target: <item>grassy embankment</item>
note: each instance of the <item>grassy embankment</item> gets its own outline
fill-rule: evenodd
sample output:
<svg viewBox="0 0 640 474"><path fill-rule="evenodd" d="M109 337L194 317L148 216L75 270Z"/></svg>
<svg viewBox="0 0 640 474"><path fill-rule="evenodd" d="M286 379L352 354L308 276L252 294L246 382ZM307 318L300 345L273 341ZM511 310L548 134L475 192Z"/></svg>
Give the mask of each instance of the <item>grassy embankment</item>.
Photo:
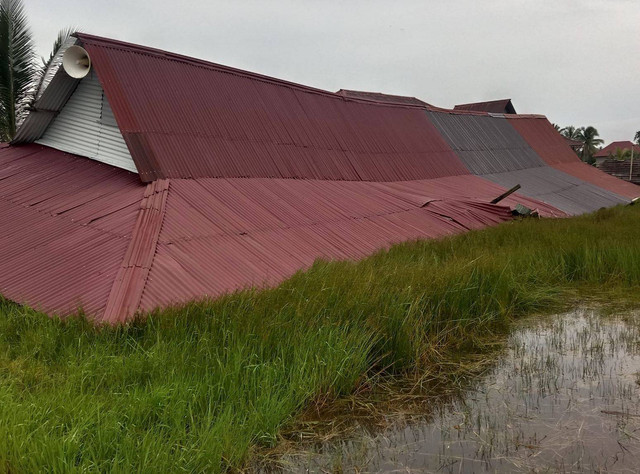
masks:
<svg viewBox="0 0 640 474"><path fill-rule="evenodd" d="M159 312L125 328L94 328L78 317L62 322L3 300L0 304L0 471L20 472L90 470L138 471L217 471L244 465L254 448L276 443L279 430L311 403L325 403L377 382L375 374L414 375L438 370L440 362L474 351L486 335L506 330L512 318L565 305L575 296L627 297L640 299L640 206L613 209L574 219L514 222L444 240L403 244L359 262L320 262L272 290L236 293L213 302L196 303Z"/></svg>

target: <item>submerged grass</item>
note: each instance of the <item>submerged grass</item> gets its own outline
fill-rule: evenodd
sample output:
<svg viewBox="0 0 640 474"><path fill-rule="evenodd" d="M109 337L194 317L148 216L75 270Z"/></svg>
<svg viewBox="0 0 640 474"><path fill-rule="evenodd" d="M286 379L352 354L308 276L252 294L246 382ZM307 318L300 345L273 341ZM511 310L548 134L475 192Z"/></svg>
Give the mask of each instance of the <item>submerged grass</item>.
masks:
<svg viewBox="0 0 640 474"><path fill-rule="evenodd" d="M447 239L403 244L359 262L319 262L273 289L241 292L212 301L197 302L156 312L123 328L94 327L80 317L61 321L4 300L0 301L0 471L221 471L243 467L256 447L273 446L281 429L312 403L321 405L377 383L378 375L427 374L479 347L487 334L503 333L512 319L528 313L558 309L577 296L601 296L640 301L640 206L604 210L588 216L557 220L523 220Z"/></svg>

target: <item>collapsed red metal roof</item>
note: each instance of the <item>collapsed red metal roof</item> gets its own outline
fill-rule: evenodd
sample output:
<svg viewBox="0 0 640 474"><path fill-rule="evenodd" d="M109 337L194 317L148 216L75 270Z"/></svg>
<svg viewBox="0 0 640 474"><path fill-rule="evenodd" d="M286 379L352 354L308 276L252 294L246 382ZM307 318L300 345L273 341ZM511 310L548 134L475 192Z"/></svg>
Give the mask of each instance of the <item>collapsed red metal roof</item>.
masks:
<svg viewBox="0 0 640 474"><path fill-rule="evenodd" d="M510 208L488 204L489 200L502 193L505 189L473 176L456 176L430 180L388 183L250 178L161 179L145 185L132 173L35 144L0 148L0 220L11 223L0 236L0 295L62 316L80 309L100 321L121 322L139 311L195 298L210 297L249 286L277 283L318 258L359 258L399 241L445 236L511 219ZM503 202L512 206L518 203L537 209L544 215L565 215L551 206L514 194Z"/></svg>
<svg viewBox="0 0 640 474"><path fill-rule="evenodd" d="M564 211L518 192L497 205L487 204L507 189L471 173L457 154L478 157L468 165L503 167L526 176L531 165L538 171L566 165L571 174L597 179L584 170L564 142L562 150L543 128L538 137L523 120L518 145L506 154L498 133L465 138L464 134L478 134L472 126L481 112L461 112L458 127L463 129L455 152L428 116L437 108L349 97L140 46L79 33L140 175L38 145L0 147L0 219L14 223L0 234L0 295L51 312L66 315L81 307L98 321L121 322L138 312L195 298L212 297L241 288L276 283L319 258L359 258L401 241L450 235L508 220L516 203L538 210L542 216L566 216ZM20 142L36 140L78 85L64 76L44 93ZM597 178L619 194L625 183Z"/></svg>

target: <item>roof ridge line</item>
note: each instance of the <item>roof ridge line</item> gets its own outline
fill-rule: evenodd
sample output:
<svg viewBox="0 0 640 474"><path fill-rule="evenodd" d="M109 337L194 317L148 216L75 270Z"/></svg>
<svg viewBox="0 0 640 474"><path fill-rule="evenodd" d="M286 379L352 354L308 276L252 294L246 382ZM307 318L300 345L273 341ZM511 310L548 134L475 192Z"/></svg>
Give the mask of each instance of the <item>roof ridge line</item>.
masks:
<svg viewBox="0 0 640 474"><path fill-rule="evenodd" d="M152 182L147 185L140 207L129 245L126 251L110 292L101 320L105 322L113 324L125 321L129 317L137 312L152 264L154 259L165 214L170 179L161 179Z"/></svg>
<svg viewBox="0 0 640 474"><path fill-rule="evenodd" d="M152 56L163 59L177 61L191 65L217 71L223 73L244 77L272 84L295 89L310 93L318 94L345 101L361 102L373 104L380 106L408 108L425 108L417 104L387 103L363 98L349 97L330 91L279 78L213 62L161 49L89 34L77 32L72 34L83 43L87 42L98 46Z"/></svg>
<svg viewBox="0 0 640 474"><path fill-rule="evenodd" d="M318 93L331 96L338 99L345 99L340 95L330 91L282 79L213 62L161 49L136 44L84 33L76 32L74 36L84 42L90 42L105 47L133 52L141 54L146 54L161 58L183 62L198 67L217 70L217 71L251 78L281 85L302 89L309 92Z"/></svg>

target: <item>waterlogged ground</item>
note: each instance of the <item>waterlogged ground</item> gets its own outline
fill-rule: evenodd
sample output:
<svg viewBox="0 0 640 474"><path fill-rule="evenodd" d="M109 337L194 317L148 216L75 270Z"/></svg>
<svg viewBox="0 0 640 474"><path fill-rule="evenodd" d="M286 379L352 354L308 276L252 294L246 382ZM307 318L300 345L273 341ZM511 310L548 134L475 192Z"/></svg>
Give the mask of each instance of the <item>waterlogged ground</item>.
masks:
<svg viewBox="0 0 640 474"><path fill-rule="evenodd" d="M386 428L371 430L365 419L348 437L304 446L304 451L284 456L280 461L285 471L330 472L517 472L599 472L640 473L640 315L621 317L601 317L589 311L582 310L523 325L509 337L506 351L489 371L459 397L427 398L421 416L388 417Z"/></svg>

